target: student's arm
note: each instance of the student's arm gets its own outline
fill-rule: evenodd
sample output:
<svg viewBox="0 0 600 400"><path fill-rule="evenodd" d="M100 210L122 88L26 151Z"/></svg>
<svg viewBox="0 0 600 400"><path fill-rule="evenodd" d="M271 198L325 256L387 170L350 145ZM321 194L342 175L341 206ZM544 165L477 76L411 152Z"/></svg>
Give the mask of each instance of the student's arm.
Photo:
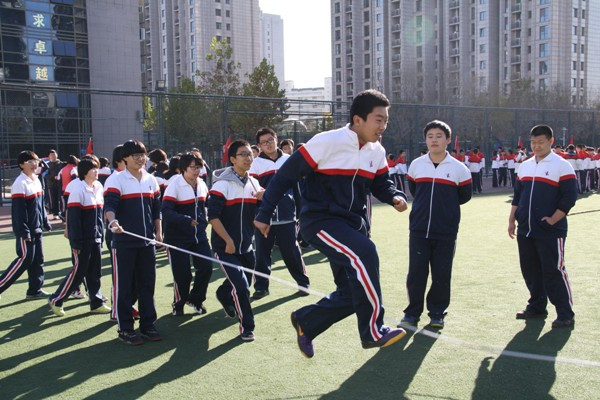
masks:
<svg viewBox="0 0 600 400"><path fill-rule="evenodd" d="M509 237L514 240L516 233L515 214L518 206L516 205L512 205L511 208L509 216L508 233Z"/></svg>
<svg viewBox="0 0 600 400"><path fill-rule="evenodd" d="M464 204L470 200L472 196L472 177L469 170L463 165L458 164L461 169L461 173L459 177L458 188L458 194L459 204Z"/></svg>
<svg viewBox="0 0 600 400"><path fill-rule="evenodd" d="M172 223L178 225L193 225L193 220L190 216L179 213L175 211L175 207L178 195L177 190L177 185L169 185L165 191L161 207L162 216L166 224L167 223Z"/></svg>
<svg viewBox="0 0 600 400"><path fill-rule="evenodd" d="M219 218L215 218L210 220L209 221L213 230L224 240L226 244L225 251L228 254L235 254L235 245L232 239L226 230Z"/></svg>
<svg viewBox="0 0 600 400"><path fill-rule="evenodd" d="M410 192L414 199L415 196L416 190L416 182L414 178L413 177L415 173L415 162L413 161L408 169L406 177L407 177L408 187Z"/></svg>
<svg viewBox="0 0 600 400"><path fill-rule="evenodd" d="M225 199L226 186L219 181L215 183L210 193L207 203L207 214L208 220L212 227L215 233L225 241L226 245L225 252L229 254L235 254L235 244L222 223L220 219L221 214L225 206L226 198Z"/></svg>
<svg viewBox="0 0 600 400"><path fill-rule="evenodd" d="M12 225L15 236L26 240L27 241L31 241L31 236L27 222L27 217L24 186L23 188L22 181L21 184L13 184L11 190L11 213Z"/></svg>
<svg viewBox="0 0 600 400"><path fill-rule="evenodd" d="M399 190L397 190L389 175L389 168L385 158L383 158L375 175L371 184L370 189L374 196L380 201L394 206L399 211L403 211L407 208L401 206L406 204L406 194Z"/></svg>
<svg viewBox="0 0 600 400"><path fill-rule="evenodd" d="M559 221L567 215L572 207L574 206L577 198L577 182L575 173L571 165L565 162L562 167L559 183L559 191L560 193L556 211L554 212L552 216L546 216L541 219L549 224L553 225Z"/></svg>
<svg viewBox="0 0 600 400"><path fill-rule="evenodd" d="M70 193L67 204L67 217L68 223L65 228L68 233L68 237L70 245L74 254L78 254L82 248L83 240L81 219L82 217L82 201L80 191L75 191L75 193Z"/></svg>
<svg viewBox="0 0 600 400"><path fill-rule="evenodd" d="M114 233L119 234L123 232L122 228L116 219L116 212L118 208L121 194L120 187L116 178L115 173L107 179L105 187L104 198L104 216L108 223L107 227L111 229L115 229Z"/></svg>

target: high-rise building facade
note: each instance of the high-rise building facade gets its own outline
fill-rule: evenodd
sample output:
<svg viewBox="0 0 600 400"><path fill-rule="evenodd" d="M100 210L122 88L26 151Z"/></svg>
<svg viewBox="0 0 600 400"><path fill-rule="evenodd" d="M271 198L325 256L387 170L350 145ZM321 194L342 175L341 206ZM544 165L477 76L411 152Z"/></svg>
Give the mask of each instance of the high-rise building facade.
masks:
<svg viewBox="0 0 600 400"><path fill-rule="evenodd" d="M195 80L197 72L207 71L210 67L204 56L209 52L212 39L229 42L233 50L233 59L241 64L240 75L241 79L260 63L261 48L260 43L260 12L258 0L235 1L231 0L140 0L140 17L142 41L142 51L143 87L148 90L153 90L156 80L164 80L169 88L175 86L183 76Z"/></svg>
<svg viewBox="0 0 600 400"><path fill-rule="evenodd" d="M285 82L284 67L284 39L283 22L282 18L278 15L261 13L261 50L260 59L266 59L268 64L273 65L275 73L279 81L281 87L283 87Z"/></svg>
<svg viewBox="0 0 600 400"><path fill-rule="evenodd" d="M382 90L396 101L435 103L463 103L482 93L494 97L510 93L512 83L522 79L530 79L537 88L570 88L572 105L587 105L600 97L600 70L593 67L600 58L600 36L591 34L589 27L600 21L600 3L586 0L331 0L332 53L334 100L349 100L361 90L372 87Z"/></svg>
<svg viewBox="0 0 600 400"><path fill-rule="evenodd" d="M17 0L13 1L0 1L0 81L7 86L0 87L0 161L13 163L19 152L30 148L42 156L47 155L48 150L54 148L64 157L70 153L79 156L92 135L98 155L109 155L113 145L131 137L141 137L141 126L136 116L141 110L141 100L123 102L113 99L107 102L106 97L98 98L89 92L90 88L99 89L139 90L139 42L136 24L138 16L137 6L119 5L109 0Z"/></svg>

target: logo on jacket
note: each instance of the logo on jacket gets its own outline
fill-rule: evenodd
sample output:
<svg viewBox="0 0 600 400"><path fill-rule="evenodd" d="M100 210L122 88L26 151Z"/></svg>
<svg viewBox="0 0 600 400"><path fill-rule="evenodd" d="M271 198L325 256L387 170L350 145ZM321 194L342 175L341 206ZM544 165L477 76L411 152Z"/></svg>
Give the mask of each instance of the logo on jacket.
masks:
<svg viewBox="0 0 600 400"><path fill-rule="evenodd" d="M546 171L545 174L547 176L549 176L549 171Z"/></svg>
<svg viewBox="0 0 600 400"><path fill-rule="evenodd" d="M373 161L370 161L370 166L372 169L373 165Z"/></svg>
<svg viewBox="0 0 600 400"><path fill-rule="evenodd" d="M447 174L447 178L450 178L450 174L448 172Z"/></svg>

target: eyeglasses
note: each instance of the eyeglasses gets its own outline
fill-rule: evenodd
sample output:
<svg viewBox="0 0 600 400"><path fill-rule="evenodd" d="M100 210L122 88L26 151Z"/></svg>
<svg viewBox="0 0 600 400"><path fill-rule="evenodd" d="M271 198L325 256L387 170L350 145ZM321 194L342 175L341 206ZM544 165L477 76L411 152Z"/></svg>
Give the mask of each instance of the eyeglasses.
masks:
<svg viewBox="0 0 600 400"><path fill-rule="evenodd" d="M244 152L240 153L238 153L237 152L236 157L250 158L253 158L253 154L250 152Z"/></svg>
<svg viewBox="0 0 600 400"><path fill-rule="evenodd" d="M37 166L39 162L40 161L35 159L31 159L27 161L24 162L30 165L35 165Z"/></svg>
<svg viewBox="0 0 600 400"><path fill-rule="evenodd" d="M196 165L190 165L187 167L193 170L199 170L203 167Z"/></svg>
<svg viewBox="0 0 600 400"><path fill-rule="evenodd" d="M275 138L274 137L270 137L272 138L262 141L259 142L260 145L266 145L273 144L275 142Z"/></svg>
<svg viewBox="0 0 600 400"><path fill-rule="evenodd" d="M145 153L137 153L135 154L131 154L131 157L135 160L139 160L147 158Z"/></svg>

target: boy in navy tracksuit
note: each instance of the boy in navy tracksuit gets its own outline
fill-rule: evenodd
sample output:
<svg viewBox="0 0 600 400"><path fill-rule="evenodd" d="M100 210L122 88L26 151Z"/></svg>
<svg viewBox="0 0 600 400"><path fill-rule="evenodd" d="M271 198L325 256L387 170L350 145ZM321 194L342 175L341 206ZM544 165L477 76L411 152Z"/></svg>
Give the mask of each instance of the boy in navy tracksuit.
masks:
<svg viewBox="0 0 600 400"><path fill-rule="evenodd" d="M395 343L407 333L401 329L391 329L383 324L384 314L379 277L379 260L375 245L368 237L367 196L370 192L381 201L394 206L399 212L407 209L404 193L397 190L389 177L385 150L379 142L388 121L389 100L377 90L367 90L358 94L351 106L349 124L342 128L316 135L288 159L270 183L255 221L256 226L264 236L268 235L271 220L276 206L288 190L302 178L306 176L306 187L303 194L300 222L302 237L329 258L337 290L315 304L304 307L291 314L292 324L296 331L298 345L302 354L308 358L314 355L312 340L335 323L353 314L357 314L359 331L363 348L383 347Z"/></svg>
<svg viewBox="0 0 600 400"><path fill-rule="evenodd" d="M427 124L424 129L424 136L429 152L413 161L408 172L408 183L410 191L414 198L410 215L409 266L407 285L409 304L404 310L405 315L401 323L416 326L424 309L424 298L429 272L431 268L432 284L427 296L427 304L428 314L431 319L430 326L439 329L444 328L444 320L450 301L452 267L457 234L460 220L460 206L471 199L472 187L472 176L470 171L459 161L450 156L446 150L447 145L451 143L451 129L445 122L435 120Z"/></svg>
<svg viewBox="0 0 600 400"><path fill-rule="evenodd" d="M181 156L179 167L182 173L176 177L166 190L162 203L162 209L165 243L174 245L180 248L210 257L211 251L206 233L207 222L205 204L209 189L200 177L203 161L198 153L189 152ZM212 273L212 263L206 259L193 256L192 261L196 271L193 286L191 290L192 275L190 265L190 255L176 250L167 249L174 280L174 288L173 315L184 315L184 304L190 305L197 314L206 314L206 309L203 304L206 298L207 289Z"/></svg>
<svg viewBox="0 0 600 400"><path fill-rule="evenodd" d="M208 220L212 227L211 239L212 247L215 252L215 257L223 261L253 270L255 266L255 259L252 243L254 232L253 219L256 213L257 199L261 198L263 191L256 179L248 175L253 159L253 154L248 142L241 140L236 140L229 146L228 155L232 166L224 169L213 171L213 183L208 201ZM240 322L241 339L245 341L254 341L254 319L250 301L249 283L252 277L250 273L228 266L220 264L226 278L216 292L217 298L222 305L227 316L233 318L237 315Z"/></svg>
<svg viewBox="0 0 600 400"><path fill-rule="evenodd" d="M142 142L130 140L123 144L120 155L126 164L126 169L120 173L111 175L106 181L105 196L105 218L109 221L108 225L114 232L112 247L113 255L113 270L116 289L115 301L117 309L117 318L120 340L129 345L139 345L143 343L134 330L134 322L132 311L134 296L134 284L137 289L140 317L140 332L142 337L151 341L163 340L155 327L156 313L154 302L154 293L156 273L155 247L152 242L124 234L123 230L157 241L162 242L162 235L160 209L160 191L156 179L143 168L146 162L146 149Z"/></svg>
<svg viewBox="0 0 600 400"><path fill-rule="evenodd" d="M103 222L103 185L97 180L99 166L94 159L82 159L78 165L78 179L70 183L71 187L76 186L70 193L67 204L67 222L68 236L73 256L73 269L63 280L49 300L50 307L56 316L64 316L63 301L82 283L85 277L90 300L91 312L101 314L110 313L110 308L104 305L101 297L94 295L100 292L101 260L101 251L104 227Z"/></svg>
<svg viewBox="0 0 600 400"><path fill-rule="evenodd" d="M25 150L18 155L17 161L22 172L15 180L11 188L12 207L11 212L13 231L16 237L16 247L17 257L0 277L0 295L9 287L27 270L29 285L26 294L26 299L34 299L43 298L49 294L42 290L44 280L44 262L42 246L42 227L50 232L51 228L46 212L43 199L43 191L42 186L35 172L40 162L39 158L33 151Z"/></svg>
<svg viewBox="0 0 600 400"><path fill-rule="evenodd" d="M519 168L509 220L508 233L512 239L515 235L515 220L518 224L517 237L521 270L530 295L527 307L516 315L516 319L543 318L547 316L546 308L548 300L556 307L557 318L552 324L552 328L569 327L574 326L574 318L572 294L564 262L564 245L567 233L567 223L566 216L577 200L577 179L573 167L564 159L550 150L554 141L552 129L546 125L537 125L531 129L531 146L535 156L523 163Z"/></svg>
<svg viewBox="0 0 600 400"><path fill-rule="evenodd" d="M309 288L309 280L296 235L296 210L300 195L296 185L294 190L290 189L278 204L272 219L270 232L266 238L259 233L255 236L256 246L256 271L270 275L272 262L271 253L276 240L283 260L291 275L299 286L305 288ZM277 135L271 128L261 128L256 135L256 140L262 151L258 158L254 159L249 172L251 176L256 177L262 187L266 189L277 172L290 156L277 147ZM269 294L269 280L255 275L254 292L253 299L259 299ZM308 295L308 293L299 290L298 295Z"/></svg>

